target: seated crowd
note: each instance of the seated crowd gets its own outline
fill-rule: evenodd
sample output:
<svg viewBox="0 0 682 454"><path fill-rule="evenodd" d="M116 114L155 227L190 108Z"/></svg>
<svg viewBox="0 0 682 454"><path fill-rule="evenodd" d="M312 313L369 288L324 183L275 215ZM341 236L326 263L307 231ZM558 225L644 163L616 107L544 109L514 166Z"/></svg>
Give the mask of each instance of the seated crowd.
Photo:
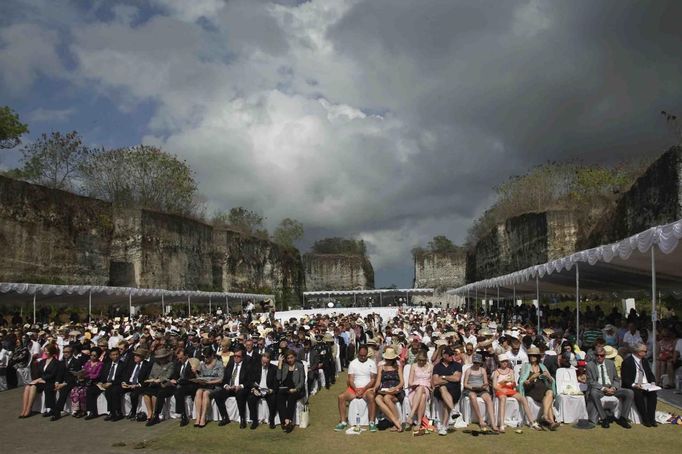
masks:
<svg viewBox="0 0 682 454"><path fill-rule="evenodd" d="M315 389L329 388L342 368L348 369L347 385L338 398L339 421L336 431L349 429L348 404L361 398L365 403L370 432L385 428L399 433L409 429L418 436L432 429L445 436L462 413L467 412L483 431L506 432L507 401L517 401L521 422L536 430L556 430L563 421L557 418L558 400L566 390L557 388L558 375L575 377L576 388L569 389L571 396L583 396L590 419L607 429L612 422L629 429L633 407L644 426L655 427L656 385L671 383L682 352L675 331L680 325L664 326L658 348L660 369L654 373L649 363L651 350L641 321L636 314L597 326L608 319L602 315L582 316L586 326L579 334L558 320L544 320L550 327L538 333L531 322L535 314L514 308L494 314L468 313L456 309L402 310L386 321L377 314L320 314L282 321L276 320L273 313L254 319L251 313L231 317L218 314L183 317L118 317L83 323L24 325L0 329L7 383L10 377L25 384L19 418L32 417L37 398L43 393L45 416L56 422L67 413L86 420L98 419L103 395L108 421L133 420L152 426L161 422L172 396L181 427L189 424L192 417L195 428L204 428L216 409L217 425L230 424L229 401L233 397L242 429L250 418L252 430L263 420L275 429L277 416L283 430L291 433L295 424L297 403L305 403ZM604 397L617 398L620 408L618 416L602 402Z"/></svg>

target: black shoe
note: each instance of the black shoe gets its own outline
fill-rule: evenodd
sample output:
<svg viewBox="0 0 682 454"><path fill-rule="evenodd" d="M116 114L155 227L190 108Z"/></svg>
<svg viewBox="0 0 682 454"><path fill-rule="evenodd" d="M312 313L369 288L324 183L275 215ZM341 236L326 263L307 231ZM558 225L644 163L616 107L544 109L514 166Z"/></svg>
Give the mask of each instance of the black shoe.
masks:
<svg viewBox="0 0 682 454"><path fill-rule="evenodd" d="M220 422L217 424L220 426L224 426L230 423L232 421L227 417L223 417L225 418L221 418Z"/></svg>
<svg viewBox="0 0 682 454"><path fill-rule="evenodd" d="M95 413L92 413L86 416L85 416L84 420L91 420L95 419L99 417L99 415Z"/></svg>
<svg viewBox="0 0 682 454"><path fill-rule="evenodd" d="M607 429L610 427L610 423L609 423L608 419L604 419L602 420L601 420L600 424L602 428Z"/></svg>
<svg viewBox="0 0 682 454"><path fill-rule="evenodd" d="M161 422L158 416L155 415L153 418L147 421L146 426L152 426L160 423Z"/></svg>
<svg viewBox="0 0 682 454"><path fill-rule="evenodd" d="M111 413L107 414L104 418L104 421L111 421L114 416L113 417L113 413Z"/></svg>
<svg viewBox="0 0 682 454"><path fill-rule="evenodd" d="M255 430L258 426L259 425L257 421L253 421L250 427L251 430Z"/></svg>
<svg viewBox="0 0 682 454"><path fill-rule="evenodd" d="M41 415L44 417L48 417L52 416L52 411L44 413Z"/></svg>
<svg viewBox="0 0 682 454"><path fill-rule="evenodd" d="M189 420L187 416L186 415L182 415L181 417L180 424L181 427L185 426L189 424Z"/></svg>
<svg viewBox="0 0 682 454"><path fill-rule="evenodd" d="M114 422L119 421L125 418L124 417L121 413L116 413L111 417L110 421Z"/></svg>
<svg viewBox="0 0 682 454"><path fill-rule="evenodd" d="M246 428L247 425L245 420L241 420L240 425L240 429L242 429Z"/></svg>
<svg viewBox="0 0 682 454"><path fill-rule="evenodd" d="M628 420L624 417L619 417L615 422L622 427L626 429L630 429L632 427Z"/></svg>
<svg viewBox="0 0 682 454"><path fill-rule="evenodd" d="M61 414L60 413L56 413L51 416L50 421L56 421L60 419L61 418Z"/></svg>
<svg viewBox="0 0 682 454"><path fill-rule="evenodd" d="M655 421L654 421L650 423L650 427L654 428L657 427L658 427L658 423Z"/></svg>
<svg viewBox="0 0 682 454"><path fill-rule="evenodd" d="M270 421L269 425L270 429L275 429L276 427L275 423L273 422L275 421Z"/></svg>
<svg viewBox="0 0 682 454"><path fill-rule="evenodd" d="M125 417L129 420L135 420L137 416L135 412L133 411L132 411Z"/></svg>

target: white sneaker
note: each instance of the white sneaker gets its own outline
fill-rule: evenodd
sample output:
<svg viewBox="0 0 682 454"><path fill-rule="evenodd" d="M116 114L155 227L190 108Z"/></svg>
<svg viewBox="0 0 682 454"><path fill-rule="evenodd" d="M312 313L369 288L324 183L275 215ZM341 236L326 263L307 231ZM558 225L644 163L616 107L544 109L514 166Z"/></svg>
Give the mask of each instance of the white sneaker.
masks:
<svg viewBox="0 0 682 454"><path fill-rule="evenodd" d="M446 436L448 433L447 428L445 425L441 425L438 430L438 435L442 436Z"/></svg>

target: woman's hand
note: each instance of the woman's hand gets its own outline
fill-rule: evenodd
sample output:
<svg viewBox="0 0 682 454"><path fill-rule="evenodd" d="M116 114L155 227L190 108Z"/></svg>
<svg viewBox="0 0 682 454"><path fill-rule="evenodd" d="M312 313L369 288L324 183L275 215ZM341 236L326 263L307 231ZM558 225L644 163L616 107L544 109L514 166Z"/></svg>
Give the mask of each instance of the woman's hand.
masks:
<svg viewBox="0 0 682 454"><path fill-rule="evenodd" d="M290 390L289 388L289 392L290 394L294 394L296 393L296 389L295 388L291 388Z"/></svg>

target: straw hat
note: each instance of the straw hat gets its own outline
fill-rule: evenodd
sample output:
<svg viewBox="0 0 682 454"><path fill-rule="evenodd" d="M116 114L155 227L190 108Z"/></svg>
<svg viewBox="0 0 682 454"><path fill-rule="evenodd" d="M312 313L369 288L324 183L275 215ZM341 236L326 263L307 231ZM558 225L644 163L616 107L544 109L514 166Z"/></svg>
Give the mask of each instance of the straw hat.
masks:
<svg viewBox="0 0 682 454"><path fill-rule="evenodd" d="M334 338L332 334L330 333L325 333L323 337L323 342L334 342Z"/></svg>
<svg viewBox="0 0 682 454"><path fill-rule="evenodd" d="M498 362L509 361L509 358L507 354L505 353L498 355L497 360L498 358Z"/></svg>
<svg viewBox="0 0 682 454"><path fill-rule="evenodd" d="M541 356L541 354L540 350L536 347L531 347L531 348L527 350L527 355L530 356Z"/></svg>
<svg viewBox="0 0 682 454"><path fill-rule="evenodd" d="M395 349L391 347L387 347L384 351L383 356L384 359L390 360L394 359L398 357L398 355Z"/></svg>
<svg viewBox="0 0 682 454"><path fill-rule="evenodd" d="M618 351L613 347L608 345L604 347L605 354L605 358L608 359L613 359L618 355Z"/></svg>
<svg viewBox="0 0 682 454"><path fill-rule="evenodd" d="M448 341L443 339L439 339L434 342L434 344L437 346L443 346L448 344Z"/></svg>

